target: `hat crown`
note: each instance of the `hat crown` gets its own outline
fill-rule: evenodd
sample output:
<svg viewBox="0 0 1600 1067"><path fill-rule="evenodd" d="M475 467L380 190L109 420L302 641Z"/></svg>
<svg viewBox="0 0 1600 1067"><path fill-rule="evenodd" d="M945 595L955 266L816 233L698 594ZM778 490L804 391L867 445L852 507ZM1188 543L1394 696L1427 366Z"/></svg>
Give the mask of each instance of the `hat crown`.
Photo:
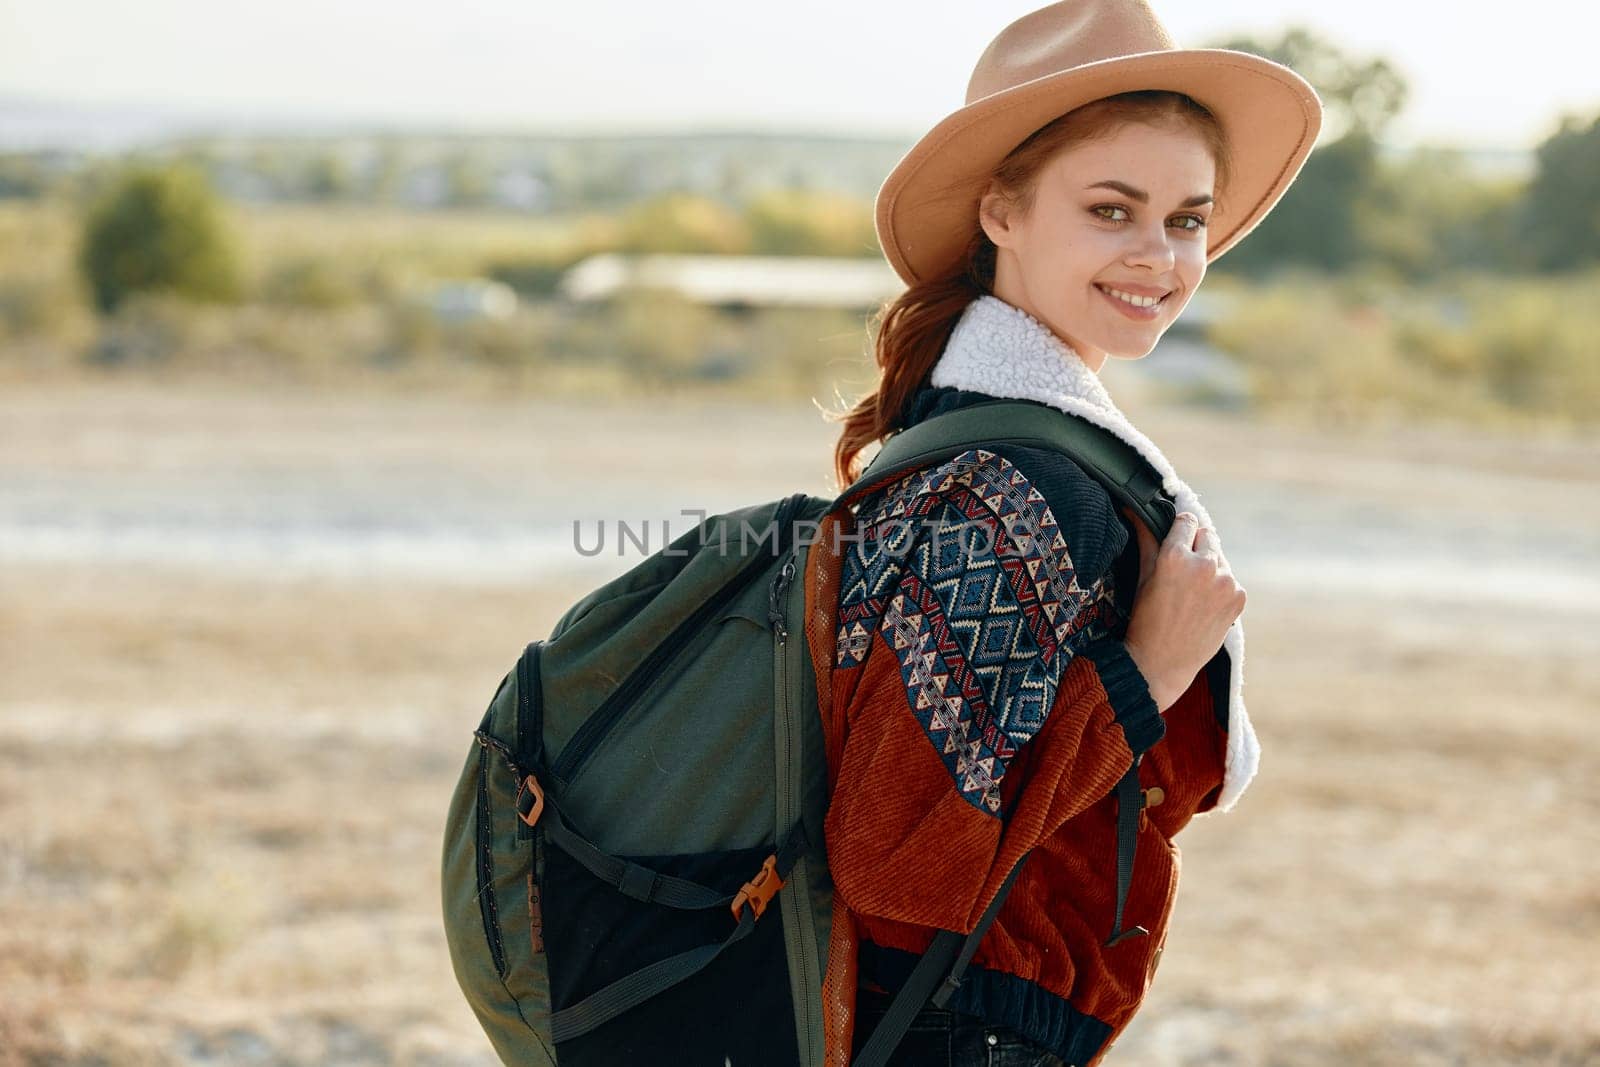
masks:
<svg viewBox="0 0 1600 1067"><path fill-rule="evenodd" d="M1122 56L1176 49L1176 45L1145 0L1065 0L1025 15L1005 27L986 48L973 71L965 97L968 105L983 98L1068 69Z"/></svg>

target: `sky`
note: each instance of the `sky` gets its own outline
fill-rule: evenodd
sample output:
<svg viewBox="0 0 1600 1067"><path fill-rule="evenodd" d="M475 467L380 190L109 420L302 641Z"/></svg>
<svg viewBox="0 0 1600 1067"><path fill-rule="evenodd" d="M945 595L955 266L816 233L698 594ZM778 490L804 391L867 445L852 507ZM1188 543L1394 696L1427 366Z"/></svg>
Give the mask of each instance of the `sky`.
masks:
<svg viewBox="0 0 1600 1067"><path fill-rule="evenodd" d="M716 127L915 136L961 105L972 67L990 39L1009 22L1042 4L1001 0L816 0L798 5L726 0L594 0L558 5L542 0L275 0L270 4L193 0L0 0L0 98L178 109L199 115L402 122L475 129L644 131ZM1511 8L1440 4L1437 0L1153 0L1153 7L1180 46L1202 47L1227 34L1274 36L1288 25L1304 25L1356 56L1389 58L1411 83L1411 101L1385 137L1392 143L1526 150L1552 132L1562 110L1588 117L1600 112L1600 14L1593 5L1566 0L1524 0Z"/></svg>

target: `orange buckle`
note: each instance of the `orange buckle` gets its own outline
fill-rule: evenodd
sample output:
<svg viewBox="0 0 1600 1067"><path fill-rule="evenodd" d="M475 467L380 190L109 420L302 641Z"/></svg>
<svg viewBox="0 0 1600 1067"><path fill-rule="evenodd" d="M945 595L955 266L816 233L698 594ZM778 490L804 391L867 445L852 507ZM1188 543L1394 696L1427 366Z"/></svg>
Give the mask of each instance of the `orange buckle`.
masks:
<svg viewBox="0 0 1600 1067"><path fill-rule="evenodd" d="M519 788L517 796L517 808L519 816L525 823L531 827L536 825L542 813L544 806L544 794L537 781L533 775L527 775L523 780ZM523 794L531 791L533 798L531 809L527 813L523 813Z"/></svg>
<svg viewBox="0 0 1600 1067"><path fill-rule="evenodd" d="M731 904L732 913L736 921L741 919L741 908L747 901L751 906L757 919L763 914L766 907L785 883L776 873L776 854L769 856L754 879L746 882L738 892Z"/></svg>

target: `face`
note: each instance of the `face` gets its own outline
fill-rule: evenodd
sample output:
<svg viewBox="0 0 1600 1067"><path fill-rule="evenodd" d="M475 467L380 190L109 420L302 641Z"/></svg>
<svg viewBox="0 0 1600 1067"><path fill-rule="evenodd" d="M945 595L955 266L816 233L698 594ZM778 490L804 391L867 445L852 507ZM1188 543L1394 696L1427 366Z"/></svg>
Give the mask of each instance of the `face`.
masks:
<svg viewBox="0 0 1600 1067"><path fill-rule="evenodd" d="M1009 205L993 183L980 202L980 223L997 248L994 294L1044 323L1098 373L1108 356L1135 360L1147 354L1185 306L1205 274L1207 234L1216 165L1199 133L1180 127L1158 127L1137 123L1123 126L1114 136L1066 148L1041 170L1030 211Z"/></svg>

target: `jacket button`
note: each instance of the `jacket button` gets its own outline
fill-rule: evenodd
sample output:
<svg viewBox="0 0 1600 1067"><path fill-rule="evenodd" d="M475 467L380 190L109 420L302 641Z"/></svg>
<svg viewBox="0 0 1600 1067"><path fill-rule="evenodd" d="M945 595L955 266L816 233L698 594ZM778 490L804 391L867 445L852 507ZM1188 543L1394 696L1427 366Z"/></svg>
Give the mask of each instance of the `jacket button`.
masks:
<svg viewBox="0 0 1600 1067"><path fill-rule="evenodd" d="M1145 799L1145 807L1154 807L1159 805L1163 802L1165 794L1163 789L1159 787L1152 787L1143 791Z"/></svg>
<svg viewBox="0 0 1600 1067"><path fill-rule="evenodd" d="M998 1045L998 1038L996 1034L992 1033L988 1033L986 1036L986 1041L988 1045L992 1047Z"/></svg>

